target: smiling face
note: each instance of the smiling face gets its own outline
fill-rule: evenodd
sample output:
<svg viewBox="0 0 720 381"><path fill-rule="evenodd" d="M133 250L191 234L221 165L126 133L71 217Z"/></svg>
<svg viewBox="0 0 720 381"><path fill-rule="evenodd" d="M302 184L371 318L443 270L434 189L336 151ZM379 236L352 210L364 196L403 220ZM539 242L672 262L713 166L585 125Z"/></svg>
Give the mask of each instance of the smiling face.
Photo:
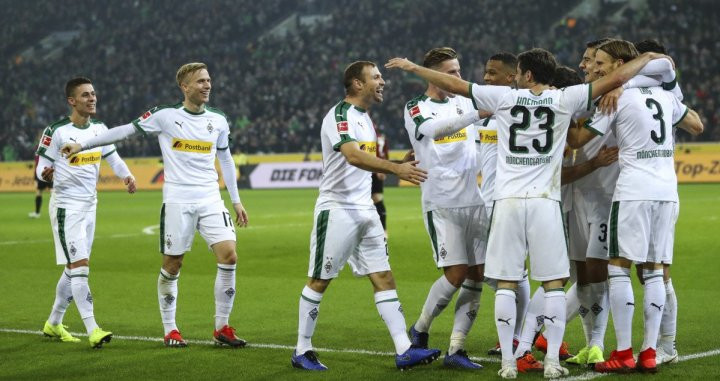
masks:
<svg viewBox="0 0 720 381"><path fill-rule="evenodd" d="M595 58L596 52L596 48L587 48L583 54L579 67L584 73L584 77L585 83L589 83L593 81L597 78L594 72Z"/></svg>
<svg viewBox="0 0 720 381"><path fill-rule="evenodd" d="M377 66L365 65L362 70L362 74L363 82L355 78L356 84L354 85L358 86L360 96L369 104L374 103L383 103L383 93L385 82Z"/></svg>
<svg viewBox="0 0 720 381"><path fill-rule="evenodd" d="M611 56L602 50L597 50L593 66L593 71L596 78L600 78L603 77L624 63L622 59L615 59Z"/></svg>
<svg viewBox="0 0 720 381"><path fill-rule="evenodd" d="M97 97L93 85L89 83L85 83L75 87L71 96L66 99L75 112L85 117L96 114L96 109Z"/></svg>
<svg viewBox="0 0 720 381"><path fill-rule="evenodd" d="M508 68L502 61L492 59L487 61L483 79L486 84L498 86L511 86L515 78L516 71Z"/></svg>
<svg viewBox="0 0 720 381"><path fill-rule="evenodd" d="M205 69L201 69L187 75L185 79L180 85L186 100L195 105L201 105L208 102L211 90L211 79L207 70Z"/></svg>

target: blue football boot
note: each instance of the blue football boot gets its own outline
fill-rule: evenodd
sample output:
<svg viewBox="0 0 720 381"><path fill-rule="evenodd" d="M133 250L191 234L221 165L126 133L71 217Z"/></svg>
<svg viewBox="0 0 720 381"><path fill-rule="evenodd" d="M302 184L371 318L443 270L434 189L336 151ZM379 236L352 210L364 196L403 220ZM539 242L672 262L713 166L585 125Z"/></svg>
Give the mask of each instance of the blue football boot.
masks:
<svg viewBox="0 0 720 381"><path fill-rule="evenodd" d="M306 370L321 371L327 370L328 368L318 360L317 355L315 351L310 350L301 355L297 355L296 351L294 351L291 360L292 367Z"/></svg>
<svg viewBox="0 0 720 381"><path fill-rule="evenodd" d="M464 369L483 369L483 366L470 360L465 350L459 350L452 355L446 354L443 365L446 367Z"/></svg>
<svg viewBox="0 0 720 381"><path fill-rule="evenodd" d="M413 323L408 333L411 343L415 347L424 349L428 348L429 337L429 333L421 332L416 330Z"/></svg>
<svg viewBox="0 0 720 381"><path fill-rule="evenodd" d="M409 369L415 366L420 365L429 364L440 356L441 351L437 349L431 349L419 348L415 346L411 346L406 352L395 357L396 365L398 369L403 370Z"/></svg>

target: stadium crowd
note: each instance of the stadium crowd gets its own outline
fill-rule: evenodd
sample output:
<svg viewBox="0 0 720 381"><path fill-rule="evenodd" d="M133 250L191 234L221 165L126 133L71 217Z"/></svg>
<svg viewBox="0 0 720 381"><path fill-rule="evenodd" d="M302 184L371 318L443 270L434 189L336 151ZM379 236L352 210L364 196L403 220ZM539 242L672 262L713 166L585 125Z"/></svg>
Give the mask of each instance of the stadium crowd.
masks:
<svg viewBox="0 0 720 381"><path fill-rule="evenodd" d="M429 47L446 45L455 47L461 55L464 77L481 83L483 62L493 53L504 50L516 53L536 45L554 51L561 63L575 67L587 41L606 36L618 36L633 41L654 37L666 45L681 73L680 82L688 103L703 116L707 130L699 139L720 140L718 94L709 90L720 85L720 75L713 69L720 64L712 51L717 48L718 12L712 1L680 2L676 0L658 0L644 10L625 7L621 17L587 17L568 19L563 17L580 2L576 0L489 2L477 6L452 0L426 2L373 0L361 2L316 0L301 3L279 0L262 2L218 0L200 3L186 2L179 6L176 1L96 3L86 0L65 7L51 1L34 2L14 15L4 14L0 29L7 43L0 48L4 86L0 89L2 160L31 160L42 128L67 112L61 86L74 75L91 77L99 94L98 117L110 126L127 123L154 105L179 102L180 96L174 81L174 72L183 62L200 61L208 63L215 87L210 104L225 111L231 122L234 152L259 153L318 151L320 120L328 105L342 98L341 73L346 64L359 58L382 61L400 54L417 61ZM423 91L424 85L411 76L387 72L386 102L372 112L374 121L387 135L393 149L409 147L402 124L402 106L407 100ZM56 57L43 60L20 59L18 54L51 32L79 29L80 35ZM268 35L268 31L292 14L328 14L332 21L300 26L285 37ZM124 157L159 155L158 147L140 138L120 145ZM80 19L75 15L82 6L87 14ZM691 140L683 134L678 140ZM9 22L11 17L24 22Z"/></svg>

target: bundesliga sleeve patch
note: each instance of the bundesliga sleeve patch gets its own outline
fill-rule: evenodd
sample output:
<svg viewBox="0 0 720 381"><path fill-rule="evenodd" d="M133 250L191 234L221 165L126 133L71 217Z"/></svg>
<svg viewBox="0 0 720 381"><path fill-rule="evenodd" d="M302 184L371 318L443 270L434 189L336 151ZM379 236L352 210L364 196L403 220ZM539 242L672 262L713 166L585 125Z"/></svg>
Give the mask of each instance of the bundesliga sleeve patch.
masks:
<svg viewBox="0 0 720 381"><path fill-rule="evenodd" d="M52 140L51 136L45 135L43 135L41 139L41 144L40 142L41 147L43 147L48 148L50 145Z"/></svg>
<svg viewBox="0 0 720 381"><path fill-rule="evenodd" d="M143 114L140 119L143 120L145 120L149 118L152 114L153 113L149 110Z"/></svg>
<svg viewBox="0 0 720 381"><path fill-rule="evenodd" d="M349 131L348 122L346 121L342 121L337 123L337 129L338 133L343 134L347 134Z"/></svg>
<svg viewBox="0 0 720 381"><path fill-rule="evenodd" d="M414 106L409 110L411 118L413 118L418 115L420 115L420 109L418 105Z"/></svg>

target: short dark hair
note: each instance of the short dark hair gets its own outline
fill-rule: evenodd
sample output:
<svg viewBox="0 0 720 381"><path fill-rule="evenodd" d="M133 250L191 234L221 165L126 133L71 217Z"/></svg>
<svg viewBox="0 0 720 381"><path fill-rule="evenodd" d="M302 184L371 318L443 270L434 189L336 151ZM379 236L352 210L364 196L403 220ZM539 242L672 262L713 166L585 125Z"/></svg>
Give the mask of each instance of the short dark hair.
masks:
<svg viewBox="0 0 720 381"><path fill-rule="evenodd" d="M638 53L643 54L641 53L651 52L663 54L667 54L664 46L658 41L654 39L646 39L641 41L634 43L635 48L637 49Z"/></svg>
<svg viewBox="0 0 720 381"><path fill-rule="evenodd" d="M602 39L594 40L590 41L586 43L586 48L596 48L601 45L611 40L611 38L600 38Z"/></svg>
<svg viewBox="0 0 720 381"><path fill-rule="evenodd" d="M77 77L70 80L66 83L65 90L66 98L69 98L73 96L74 92L75 89L81 85L86 84L92 84L91 80L85 77Z"/></svg>
<svg viewBox="0 0 720 381"><path fill-rule="evenodd" d="M429 68L434 68L438 66L443 62L448 60L457 59L458 55L456 51L452 48L448 47L441 47L437 48L434 48L427 52L424 57L423 62L423 66Z"/></svg>
<svg viewBox="0 0 720 381"><path fill-rule="evenodd" d="M511 53L507 52L500 52L491 56L488 60L492 60L502 62L503 65L510 67L515 70L517 66L517 56Z"/></svg>
<svg viewBox="0 0 720 381"><path fill-rule="evenodd" d="M622 59L626 63L637 57L639 54L637 50L634 45L630 42L624 40L614 39L600 45L597 49L601 50L611 56L614 60Z"/></svg>
<svg viewBox="0 0 720 381"><path fill-rule="evenodd" d="M552 86L556 88L564 88L570 86L577 85L583 83L583 80L579 74L573 69L567 66L558 66L555 71L555 73L552 82Z"/></svg>
<svg viewBox="0 0 720 381"><path fill-rule="evenodd" d="M532 74L535 82L549 85L553 78L557 64L555 58L549 51L539 48L534 48L518 55L517 59L521 74L525 73L529 70Z"/></svg>
<svg viewBox="0 0 720 381"><path fill-rule="evenodd" d="M344 72L343 83L346 91L349 95L352 88L352 83L355 78L363 82L365 81L362 74L363 70L366 66L376 67L377 65L370 61L355 61L346 67Z"/></svg>

